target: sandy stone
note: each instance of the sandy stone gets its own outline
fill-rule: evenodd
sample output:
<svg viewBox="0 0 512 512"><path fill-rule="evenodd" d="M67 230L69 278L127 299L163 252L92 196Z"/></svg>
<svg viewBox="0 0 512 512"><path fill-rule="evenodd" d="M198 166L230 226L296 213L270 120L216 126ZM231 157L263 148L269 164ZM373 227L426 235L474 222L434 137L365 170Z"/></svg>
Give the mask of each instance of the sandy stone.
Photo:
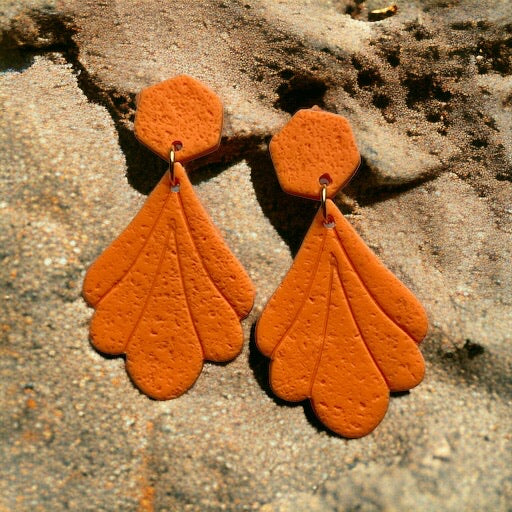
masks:
<svg viewBox="0 0 512 512"><path fill-rule="evenodd" d="M366 21L379 2L329 1L177 2L170 8L158 2L43 1L0 2L0 142L0 304L0 509L21 511L100 510L280 511L405 510L508 510L512 497L511 409L512 255L511 6L506 2L420 0L400 4L397 15L374 23ZM386 264L418 295L428 311L431 327L422 349L428 366L425 382L410 393L392 397L387 417L372 435L353 442L341 439L324 430L307 407L286 404L273 398L268 386L268 362L255 348L252 328L265 303L286 272L317 207L314 202L285 195L279 187L266 146L270 138L298 108L316 105L350 119L363 160L359 173L336 199L346 216ZM244 324L245 348L234 362L224 366L207 364L195 387L177 400L156 403L139 393L127 379L122 358L106 358L95 352L87 340L90 312L79 294L85 269L129 221L166 166L136 142L132 130L136 94L142 87L185 72L204 81L221 96L225 107L224 137L219 152L190 166L192 184L225 238L256 284L255 308Z"/></svg>

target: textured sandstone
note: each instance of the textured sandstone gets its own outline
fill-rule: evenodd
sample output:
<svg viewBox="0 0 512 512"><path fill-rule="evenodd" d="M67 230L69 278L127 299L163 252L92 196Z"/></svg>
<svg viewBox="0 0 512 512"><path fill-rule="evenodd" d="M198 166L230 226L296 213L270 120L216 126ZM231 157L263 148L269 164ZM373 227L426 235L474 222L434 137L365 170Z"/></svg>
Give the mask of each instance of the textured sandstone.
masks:
<svg viewBox="0 0 512 512"><path fill-rule="evenodd" d="M507 510L511 501L511 303L512 35L510 2L420 0L400 3L398 14L380 22L368 23L368 11L384 6L377 1L336 1L172 2L30 2L1 1L0 152L1 326L0 389L0 507L9 510L137 510L138 506L160 510L385 510ZM349 118L364 162L359 173L335 200L368 244L426 306L432 328L422 347L427 365L426 382L406 396L392 397L387 417L371 436L351 442L329 435L302 406L289 407L271 397L267 377L268 360L260 356L251 337L251 327L290 264L317 206L281 192L265 145L295 110L316 105ZM196 164L191 178L200 197L229 244L254 281L258 292L252 315L243 323L247 342L240 357L226 366L207 364L194 388L176 401L157 403L143 396L126 380L122 358L105 359L86 341L90 312L79 295L85 269L129 222L166 167L132 136L135 96L143 87L184 72L201 79L220 95L226 108L222 150Z"/></svg>

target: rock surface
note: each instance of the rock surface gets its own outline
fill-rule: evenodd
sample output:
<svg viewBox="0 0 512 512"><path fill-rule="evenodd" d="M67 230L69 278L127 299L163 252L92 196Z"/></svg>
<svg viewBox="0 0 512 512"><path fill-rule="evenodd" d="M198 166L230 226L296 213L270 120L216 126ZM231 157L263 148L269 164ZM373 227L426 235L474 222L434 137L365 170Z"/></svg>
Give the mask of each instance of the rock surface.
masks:
<svg viewBox="0 0 512 512"><path fill-rule="evenodd" d="M425 0L399 3L398 13L380 22L368 22L369 12L387 5L379 0L210 2L134 2L0 1L0 141L0 257L1 316L0 321L0 510L142 510L240 511L508 510L512 501L511 399L512 333L512 7L508 0L490 2ZM315 203L282 194L265 147L271 135L299 108L316 104L350 119L364 160L359 173L336 200L377 255L423 300L432 324L422 349L427 362L427 380L409 394L393 397L387 417L373 434L360 440L346 441L324 431L307 407L286 405L272 398L267 382L267 361L255 349L251 329L269 296L285 274L316 209ZM85 269L130 220L163 171L165 165L135 142L132 129L136 93L144 86L184 72L207 82L223 99L226 114L223 145L218 153L189 167L199 195L228 242L254 280L258 293L252 315L244 322L247 344L239 359L225 366L207 364L194 389L176 401L154 402L139 393L126 378L123 358L104 358L87 343L90 312L79 295Z"/></svg>

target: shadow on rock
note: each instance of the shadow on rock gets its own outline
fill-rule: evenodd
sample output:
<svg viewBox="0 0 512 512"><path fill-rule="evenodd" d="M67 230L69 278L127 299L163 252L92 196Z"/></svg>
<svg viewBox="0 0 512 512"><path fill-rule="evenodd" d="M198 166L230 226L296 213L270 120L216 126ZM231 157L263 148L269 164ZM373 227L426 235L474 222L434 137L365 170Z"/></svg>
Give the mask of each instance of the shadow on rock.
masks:
<svg viewBox="0 0 512 512"><path fill-rule="evenodd" d="M286 194L280 187L268 150L266 149L249 155L246 159L251 170L251 178L257 199L264 213L281 237L289 247L294 257L297 252L318 208L318 202Z"/></svg>
<svg viewBox="0 0 512 512"><path fill-rule="evenodd" d="M125 157L126 165L126 174L129 184L136 190L146 195L150 193L158 183L168 167L167 163L150 150L137 141L132 130L118 122L115 124L118 134L119 145Z"/></svg>

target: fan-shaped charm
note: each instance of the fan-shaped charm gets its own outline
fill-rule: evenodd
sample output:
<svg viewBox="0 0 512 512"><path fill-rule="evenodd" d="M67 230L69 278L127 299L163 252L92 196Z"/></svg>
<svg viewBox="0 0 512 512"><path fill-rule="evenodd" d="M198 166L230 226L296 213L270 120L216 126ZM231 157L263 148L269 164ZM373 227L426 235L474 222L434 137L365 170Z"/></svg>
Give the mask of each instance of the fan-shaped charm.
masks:
<svg viewBox="0 0 512 512"><path fill-rule="evenodd" d="M174 183L168 171L147 199L141 210L117 240L95 261L86 274L83 289L84 298L96 309L90 328L92 343L99 351L110 354L126 354L126 368L134 383L146 394L157 399L170 399L178 396L191 387L201 372L203 360L222 362L234 359L242 349L243 336L240 320L251 311L254 295L254 288L244 269L227 247L196 196L181 164L175 163L173 167ZM139 130L148 146L162 152L171 147L173 139L180 138L189 158L216 147L220 136L221 123L215 114L218 100L212 93L190 77L179 77L143 91L138 113L144 121L144 129ZM210 117L215 128L214 137L205 137L197 132L183 130L181 135L176 130L188 117L192 125L201 118L201 109L209 111L202 117ZM204 103L212 94L217 101ZM151 119L155 115L160 116L160 122ZM177 108L181 96L182 111ZM168 99L176 96L174 103ZM164 118L171 126L163 124ZM158 146L153 148L153 139Z"/></svg>
<svg viewBox="0 0 512 512"><path fill-rule="evenodd" d="M311 400L315 413L328 428L345 437L361 437L372 431L386 414L390 391L404 391L416 386L424 377L424 362L417 345L427 333L427 319L422 306L413 295L376 257L357 234L332 201L327 198L323 211L319 210L289 272L265 308L257 324L256 337L259 350L271 359L270 378L271 387L278 396L289 401ZM295 114L302 120L311 114L309 132L318 134L320 147L326 142L320 138L324 127L318 128L322 121L318 111L309 110ZM278 137L279 144L285 144L284 133L294 141L301 139L293 130L294 118ZM309 183L317 182L320 196L321 187L320 180L327 170L323 167L315 172ZM271 152L277 169L283 168L280 151L276 158L271 142ZM344 182L349 178L335 169L349 168L342 163L334 168L334 174ZM358 159L353 156L353 147L349 141L352 172ZM292 181L291 188L304 189L304 184ZM300 165L301 155L294 152L296 164ZM328 158L338 151L327 147ZM344 134L330 133L332 139Z"/></svg>

